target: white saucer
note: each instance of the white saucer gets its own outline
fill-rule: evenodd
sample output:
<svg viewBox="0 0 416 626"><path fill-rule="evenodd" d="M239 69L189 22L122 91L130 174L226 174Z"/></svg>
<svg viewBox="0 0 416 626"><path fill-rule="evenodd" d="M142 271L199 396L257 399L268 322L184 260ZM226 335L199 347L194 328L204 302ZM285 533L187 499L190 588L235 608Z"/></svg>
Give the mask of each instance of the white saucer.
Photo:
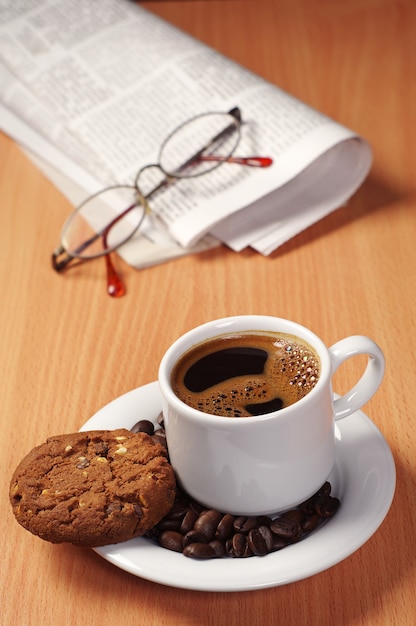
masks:
<svg viewBox="0 0 416 626"><path fill-rule="evenodd" d="M332 493L340 498L341 506L334 518L301 542L266 556L241 559L226 558L203 561L195 560L157 546L147 539L137 538L124 543L111 545L94 549L98 554L116 566L137 576L159 583L180 588L208 591L234 591L253 590L282 585L312 576L340 562L359 548L372 536L384 519L391 505L395 488L395 466L391 452L381 433L365 414L360 411L336 423L336 464L329 478L332 485ZM156 420L161 408L158 384L154 382L125 394L105 406L83 425L82 430L125 428L129 429L140 419Z"/></svg>

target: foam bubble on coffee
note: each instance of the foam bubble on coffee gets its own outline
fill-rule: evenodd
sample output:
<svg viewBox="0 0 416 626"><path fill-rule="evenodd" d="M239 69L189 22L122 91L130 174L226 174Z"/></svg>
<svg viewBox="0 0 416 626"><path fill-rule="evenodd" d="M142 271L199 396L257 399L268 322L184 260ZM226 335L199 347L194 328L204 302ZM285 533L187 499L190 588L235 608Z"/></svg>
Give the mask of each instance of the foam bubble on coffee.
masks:
<svg viewBox="0 0 416 626"><path fill-rule="evenodd" d="M177 396L184 402L195 409L211 414L229 417L246 417L268 413L287 407L303 397L315 386L319 378L320 365L318 356L310 346L299 339L290 335L269 333L257 331L216 337L191 348L176 364L172 373L172 386Z"/></svg>

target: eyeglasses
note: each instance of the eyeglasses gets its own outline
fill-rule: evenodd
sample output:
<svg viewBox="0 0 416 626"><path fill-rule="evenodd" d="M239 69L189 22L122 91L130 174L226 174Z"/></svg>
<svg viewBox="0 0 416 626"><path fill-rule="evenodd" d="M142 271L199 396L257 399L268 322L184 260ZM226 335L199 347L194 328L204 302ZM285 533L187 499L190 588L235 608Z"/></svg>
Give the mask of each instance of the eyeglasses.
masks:
<svg viewBox="0 0 416 626"><path fill-rule="evenodd" d="M185 122L174 130L165 140L161 146L157 163L148 165L140 169L136 177L134 185L116 185L110 186L90 196L77 207L69 216L62 229L60 244L52 254L52 266L59 273L70 265L104 256L107 270L107 291L110 296L119 297L125 294L125 287L112 262L110 254L124 244L138 231L147 215L153 214L148 201L173 183L181 179L198 177L209 173L224 163L233 163L255 167L268 167L273 163L271 158L258 156L246 157L233 156L240 139L242 122L240 109L236 106L227 113L208 113L197 116Z"/></svg>

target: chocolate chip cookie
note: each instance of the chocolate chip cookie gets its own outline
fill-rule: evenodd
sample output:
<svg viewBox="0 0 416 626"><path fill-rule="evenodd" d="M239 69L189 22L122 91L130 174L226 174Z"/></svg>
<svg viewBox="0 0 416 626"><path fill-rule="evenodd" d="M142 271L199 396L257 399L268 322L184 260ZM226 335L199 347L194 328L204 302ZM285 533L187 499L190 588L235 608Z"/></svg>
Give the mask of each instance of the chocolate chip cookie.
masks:
<svg viewBox="0 0 416 626"><path fill-rule="evenodd" d="M55 543L68 542L79 546L92 547L121 542L143 534L155 525L170 509L175 499L175 479L173 470L168 461L166 447L154 442L146 433L133 433L124 429L108 431L91 431L54 436L32 450L21 462L14 472L10 487L10 498L16 520L26 529L45 540Z"/></svg>

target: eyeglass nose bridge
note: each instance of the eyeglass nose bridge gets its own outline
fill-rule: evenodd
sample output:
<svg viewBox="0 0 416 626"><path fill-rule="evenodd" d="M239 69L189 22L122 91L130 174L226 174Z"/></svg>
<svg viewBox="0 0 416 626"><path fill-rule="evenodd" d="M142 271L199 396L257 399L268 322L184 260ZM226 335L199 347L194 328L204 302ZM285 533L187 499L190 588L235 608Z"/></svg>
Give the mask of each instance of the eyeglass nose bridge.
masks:
<svg viewBox="0 0 416 626"><path fill-rule="evenodd" d="M138 172L135 179L135 186L139 199L145 210L146 214L152 214L148 201L150 199L168 186L176 180L175 177L165 172L158 163L153 163L142 167Z"/></svg>

